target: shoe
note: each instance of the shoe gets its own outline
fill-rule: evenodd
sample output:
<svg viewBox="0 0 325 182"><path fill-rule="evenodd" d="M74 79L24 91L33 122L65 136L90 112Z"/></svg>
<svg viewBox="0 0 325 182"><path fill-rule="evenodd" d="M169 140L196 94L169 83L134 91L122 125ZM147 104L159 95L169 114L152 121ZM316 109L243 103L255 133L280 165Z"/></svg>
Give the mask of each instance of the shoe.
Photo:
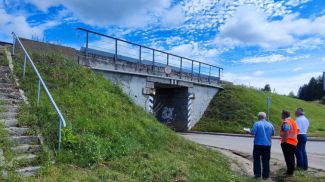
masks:
<svg viewBox="0 0 325 182"><path fill-rule="evenodd" d="M254 176L254 179L258 179L262 177L259 176Z"/></svg>
<svg viewBox="0 0 325 182"><path fill-rule="evenodd" d="M270 178L268 177L263 177L263 180L268 180Z"/></svg>

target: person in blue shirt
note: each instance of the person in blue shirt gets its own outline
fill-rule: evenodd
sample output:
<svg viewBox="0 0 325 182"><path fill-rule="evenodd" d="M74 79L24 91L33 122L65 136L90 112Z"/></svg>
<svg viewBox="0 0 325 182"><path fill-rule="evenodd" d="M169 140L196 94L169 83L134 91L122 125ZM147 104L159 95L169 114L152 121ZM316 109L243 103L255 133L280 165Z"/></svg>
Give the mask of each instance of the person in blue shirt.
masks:
<svg viewBox="0 0 325 182"><path fill-rule="evenodd" d="M275 134L273 125L270 122L266 121L266 113L264 112L259 112L258 115L258 121L255 122L251 130L251 134L254 135L254 140L253 157L254 163L253 161L254 177L256 178L260 178L261 176L261 161L262 163L262 175L263 179L268 179L269 177L270 168L269 163L270 163L271 143L272 137Z"/></svg>

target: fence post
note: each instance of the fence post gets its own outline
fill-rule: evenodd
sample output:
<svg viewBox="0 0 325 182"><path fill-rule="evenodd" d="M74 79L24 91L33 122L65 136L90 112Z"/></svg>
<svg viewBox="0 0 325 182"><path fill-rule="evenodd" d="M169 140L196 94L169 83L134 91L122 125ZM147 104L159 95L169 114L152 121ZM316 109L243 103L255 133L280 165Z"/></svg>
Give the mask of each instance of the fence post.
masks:
<svg viewBox="0 0 325 182"><path fill-rule="evenodd" d="M61 134L62 122L60 118L59 121L59 125L58 138L58 150L60 150L61 146Z"/></svg>
<svg viewBox="0 0 325 182"><path fill-rule="evenodd" d="M199 62L199 68L198 81L199 83L201 81L200 77L201 71L201 62Z"/></svg>
<svg viewBox="0 0 325 182"><path fill-rule="evenodd" d="M183 60L181 56L180 61L180 78L182 78L182 66Z"/></svg>
<svg viewBox="0 0 325 182"><path fill-rule="evenodd" d="M117 43L118 45L118 41L119 40L115 39L115 50L114 61L114 65L115 69L117 69L116 65L117 61L117 57L118 49L117 51L118 48Z"/></svg>
<svg viewBox="0 0 325 182"><path fill-rule="evenodd" d="M139 68L141 64L142 54L141 56L142 52L142 48L143 47L139 46L139 54L138 67Z"/></svg>
<svg viewBox="0 0 325 182"><path fill-rule="evenodd" d="M153 48L153 52L152 63L152 73L154 73L155 57L155 52Z"/></svg>
<svg viewBox="0 0 325 182"><path fill-rule="evenodd" d="M89 37L89 33L90 32L86 31L86 57L88 57L88 49Z"/></svg>
<svg viewBox="0 0 325 182"><path fill-rule="evenodd" d="M40 99L40 95L41 83L40 78L38 81L38 86L37 99L37 106L39 106Z"/></svg>
<svg viewBox="0 0 325 182"><path fill-rule="evenodd" d="M15 51L16 39L14 35L13 36L13 40L12 51L12 55L15 55Z"/></svg>
<svg viewBox="0 0 325 182"><path fill-rule="evenodd" d="M24 58L23 71L23 79L25 79L26 67L27 57L26 52Z"/></svg>
<svg viewBox="0 0 325 182"><path fill-rule="evenodd" d="M192 59L192 63L191 74L191 82L193 80L194 68L194 61Z"/></svg>
<svg viewBox="0 0 325 182"><path fill-rule="evenodd" d="M210 64L209 70L209 74L208 81L210 85L211 82L211 66Z"/></svg>
<svg viewBox="0 0 325 182"><path fill-rule="evenodd" d="M167 66L169 66L169 54L167 52Z"/></svg>

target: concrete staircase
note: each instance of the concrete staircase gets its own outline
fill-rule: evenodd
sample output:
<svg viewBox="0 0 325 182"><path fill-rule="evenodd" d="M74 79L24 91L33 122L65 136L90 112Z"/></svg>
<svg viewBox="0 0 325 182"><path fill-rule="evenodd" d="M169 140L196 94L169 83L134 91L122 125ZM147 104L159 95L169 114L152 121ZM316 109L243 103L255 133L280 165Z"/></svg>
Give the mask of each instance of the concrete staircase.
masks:
<svg viewBox="0 0 325 182"><path fill-rule="evenodd" d="M37 136L35 130L28 126L24 126L20 125L17 119L19 106L24 102L23 98L16 85L11 73L9 66L4 63L4 48L0 46L0 122L4 122L5 130L7 130L9 135L9 139L13 144L11 150L13 157L11 161L7 162L6 166L13 168L19 175L26 176L35 176L40 168L39 163L39 155L42 150L41 141L39 136Z"/></svg>

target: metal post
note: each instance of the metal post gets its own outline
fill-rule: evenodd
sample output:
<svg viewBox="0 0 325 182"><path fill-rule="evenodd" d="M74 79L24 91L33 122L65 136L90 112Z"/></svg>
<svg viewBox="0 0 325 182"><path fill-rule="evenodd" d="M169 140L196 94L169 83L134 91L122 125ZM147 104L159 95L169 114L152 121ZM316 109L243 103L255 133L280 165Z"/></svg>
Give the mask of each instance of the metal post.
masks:
<svg viewBox="0 0 325 182"><path fill-rule="evenodd" d="M192 61L191 75L191 80L193 80L194 68L194 61Z"/></svg>
<svg viewBox="0 0 325 182"><path fill-rule="evenodd" d="M221 81L221 77L220 79L221 75L221 68L219 68L219 76L218 74L219 81Z"/></svg>
<svg viewBox="0 0 325 182"><path fill-rule="evenodd" d="M198 81L200 81L200 77L201 69L201 62L199 62L199 68Z"/></svg>
<svg viewBox="0 0 325 182"><path fill-rule="evenodd" d="M40 95L41 83L40 78L38 81L38 86L37 99L37 106L39 106L40 99Z"/></svg>
<svg viewBox="0 0 325 182"><path fill-rule="evenodd" d="M115 50L114 61L115 69L117 69L116 66L117 59L117 55L118 51L117 52L118 46L117 45L118 41L119 40L115 39Z"/></svg>
<svg viewBox="0 0 325 182"><path fill-rule="evenodd" d="M27 55L25 54L23 68L23 79L25 79L26 65L27 59Z"/></svg>
<svg viewBox="0 0 325 182"><path fill-rule="evenodd" d="M182 65L183 61L181 56L180 61L180 78L182 78Z"/></svg>
<svg viewBox="0 0 325 182"><path fill-rule="evenodd" d="M169 54L167 52L167 66L169 66Z"/></svg>
<svg viewBox="0 0 325 182"><path fill-rule="evenodd" d="M61 134L62 122L60 118L59 121L59 125L58 138L58 150L60 150L61 146Z"/></svg>
<svg viewBox="0 0 325 182"><path fill-rule="evenodd" d="M152 64L152 71L154 74L154 70L155 60L155 51L153 50Z"/></svg>
<svg viewBox="0 0 325 182"><path fill-rule="evenodd" d="M142 55L141 56L142 49L140 45L139 48L139 58L137 67L139 68L141 63Z"/></svg>
<svg viewBox="0 0 325 182"><path fill-rule="evenodd" d="M208 82L211 83L211 64L209 68L209 73Z"/></svg>
<svg viewBox="0 0 325 182"><path fill-rule="evenodd" d="M16 43L16 39L13 35L13 40L12 51L12 55L15 55L15 47Z"/></svg>
<svg viewBox="0 0 325 182"><path fill-rule="evenodd" d="M89 33L90 32L86 31L86 55L88 58L88 47L89 37Z"/></svg>

